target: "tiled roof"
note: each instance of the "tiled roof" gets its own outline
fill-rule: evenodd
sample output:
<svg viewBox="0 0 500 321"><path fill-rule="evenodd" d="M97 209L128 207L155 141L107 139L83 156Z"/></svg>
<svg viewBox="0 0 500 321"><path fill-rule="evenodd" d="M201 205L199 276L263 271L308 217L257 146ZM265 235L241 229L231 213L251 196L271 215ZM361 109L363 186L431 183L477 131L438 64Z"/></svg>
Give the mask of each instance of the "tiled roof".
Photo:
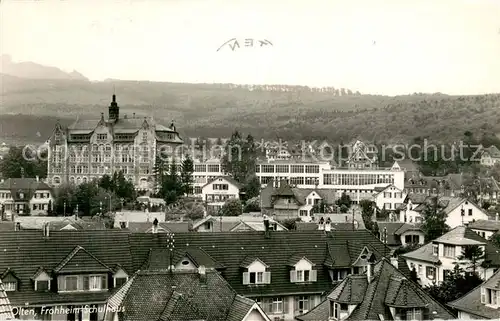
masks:
<svg viewBox="0 0 500 321"><path fill-rule="evenodd" d="M239 216L213 216L209 215L204 218L197 221L193 224L192 229L195 230L205 223L209 221L213 222L213 232L230 232L238 225L242 222L249 223L253 223L260 223L263 228L263 221L264 217L260 215L257 216L253 215L246 215L244 214ZM250 227L255 230L261 230L260 226L251 226ZM272 219L269 220L272 221Z"/></svg>
<svg viewBox="0 0 500 321"><path fill-rule="evenodd" d="M0 183L0 190L6 190L10 191L13 199L16 200L30 200L36 191L45 191L50 192L51 188L44 182L35 178L10 178ZM19 193L21 192L26 195L21 199Z"/></svg>
<svg viewBox="0 0 500 321"><path fill-rule="evenodd" d="M201 248L190 247L185 249L175 249L172 254L172 265L177 265L185 256L197 267L204 266L208 268L221 269L225 267L213 258ZM164 269L170 265L170 249L151 249L147 261L142 265L141 269L153 270Z"/></svg>
<svg viewBox="0 0 500 321"><path fill-rule="evenodd" d="M11 231L15 230L16 223L15 222L5 221L0 221L0 232L5 231Z"/></svg>
<svg viewBox="0 0 500 321"><path fill-rule="evenodd" d="M384 319L393 320L388 309L389 305L409 308L425 304L427 313L424 314L424 319L442 319L446 320L456 318L448 310L437 302L418 285L408 279L386 259L383 259L374 266L374 274L371 282L367 282L367 276L350 275L339 284L331 293L328 297L336 300L343 297L348 298L352 291L348 290L348 284L356 285L356 294L355 299L343 299L343 301L360 302L346 320L380 320L379 315L384 316ZM305 321L320 320L328 320L329 316L329 298L304 315L296 317L296 319ZM364 282L359 279L365 278Z"/></svg>
<svg viewBox="0 0 500 321"><path fill-rule="evenodd" d="M495 288L500 292L500 285L499 287L500 277L500 270L498 270L487 280L480 285L469 292L460 298L447 304L451 307L461 311L467 312L474 315L482 317L488 319L498 319L500 314L499 309L492 308L487 306L481 302L481 287L485 286L491 288Z"/></svg>
<svg viewBox="0 0 500 321"><path fill-rule="evenodd" d="M413 204L419 204L424 203L428 196L427 194L411 193L407 196L406 202L410 199Z"/></svg>
<svg viewBox="0 0 500 321"><path fill-rule="evenodd" d="M66 220L51 222L49 225L50 230L59 230L63 229L76 230L105 230L106 228L104 221L100 221L94 220L96 221L84 220L80 219L76 220L68 218L64 219Z"/></svg>
<svg viewBox="0 0 500 321"><path fill-rule="evenodd" d="M94 272L107 272L111 271L111 269L90 253L80 246L76 246L54 269L54 272L59 273L71 273Z"/></svg>
<svg viewBox="0 0 500 321"><path fill-rule="evenodd" d="M387 231L387 244L390 246L394 246L401 245L401 240L400 242L399 235L395 233L404 225L407 223L395 222L377 222L377 223L380 233L384 233L383 232L385 228Z"/></svg>
<svg viewBox="0 0 500 321"><path fill-rule="evenodd" d="M58 216L15 216L15 222L19 222L21 225L21 229L26 230L41 230L46 223L49 223L49 229L53 224L67 220L75 221L75 216L68 217Z"/></svg>
<svg viewBox="0 0 500 321"><path fill-rule="evenodd" d="M327 205L331 205L335 204L336 196L336 190L330 189L322 189L316 188L318 189L310 188L309 189L303 188L292 188L292 190L296 198L299 202L299 203L303 205L306 204L306 199L312 192L316 192L323 200Z"/></svg>
<svg viewBox="0 0 500 321"><path fill-rule="evenodd" d="M115 227L119 227L119 222L149 222L152 223L156 218L160 223L165 221L165 212L154 212L132 211L124 211L122 212L115 212Z"/></svg>
<svg viewBox="0 0 500 321"><path fill-rule="evenodd" d="M383 255L384 245L367 230L358 230L354 231L333 231L326 234L322 231L271 232L267 238L263 232L203 233L180 233L175 235L175 242L176 250L182 251L188 248L201 249L209 255L217 262L225 267L223 274L237 292L243 295L252 297L257 296L276 295L299 292L304 293L321 293L330 289L332 284L325 264L335 267L349 267L358 257L365 244L379 258ZM139 269L149 257L150 249L165 249L167 240L164 234L132 234L131 241L135 269ZM318 270L316 282L308 284L297 284L291 283L288 262L291 256L304 253L308 260L315 264ZM255 287L243 286L242 264L255 258L259 259L270 267L272 284ZM388 248L387 254L391 253Z"/></svg>
<svg viewBox="0 0 500 321"><path fill-rule="evenodd" d="M0 320L14 320L14 317L13 310L8 297L7 296L3 285L1 279L0 282Z"/></svg>
<svg viewBox="0 0 500 321"><path fill-rule="evenodd" d="M296 229L298 230L309 231L318 230L318 223L314 222L297 222L296 225ZM345 230L343 231L353 230L353 224L350 222L344 222L340 223L331 223L331 230ZM364 222L363 223L362 220L360 225L358 225L356 229L365 229Z"/></svg>
<svg viewBox="0 0 500 321"><path fill-rule="evenodd" d="M500 221L492 220L477 220L469 223L468 226L471 229L476 229L495 232L500 231Z"/></svg>
<svg viewBox="0 0 500 321"><path fill-rule="evenodd" d="M27 301L31 305L51 303L71 303L104 302L109 296L108 292L58 294L53 292L35 292L31 279L41 266L49 270L55 269L74 249L78 245L86 250L72 257L76 260L86 251L108 267L119 263L127 271L135 271L132 264L129 240L129 233L116 230L94 231L52 231L48 237L44 237L42 231L34 230L22 230L20 231L8 231L0 233L0 274L9 269L19 278L19 291L9 292L9 299L14 306L24 306ZM88 259L91 264L96 261ZM72 260L67 263L71 266Z"/></svg>
<svg viewBox="0 0 500 321"><path fill-rule="evenodd" d="M353 304L353 305L361 303L363 300L366 288L368 283L365 275L353 275L350 277L345 279L341 282L335 288L328 296L328 298L336 302L349 304Z"/></svg>
<svg viewBox="0 0 500 321"><path fill-rule="evenodd" d="M119 301L119 306L124 308L123 319L130 321L144 321L148 320L173 321L203 320L208 321L232 321L241 320L255 305L254 301L239 296L222 277L215 270L207 269L204 281L197 271L168 271L164 270L154 271L139 271L128 285L128 290L125 295L120 294L120 298L111 298L116 306Z"/></svg>
<svg viewBox="0 0 500 321"><path fill-rule="evenodd" d="M222 179L235 186L239 189L243 187L242 186L240 183L230 176L220 176L213 179L204 185L203 185L202 189L203 188L211 184L220 179Z"/></svg>
<svg viewBox="0 0 500 321"><path fill-rule="evenodd" d="M408 253L407 253L400 255L405 258L417 260L427 262L435 263L439 263L440 262L438 256L433 255L433 245L432 243L428 243L424 245L415 250Z"/></svg>
<svg viewBox="0 0 500 321"><path fill-rule="evenodd" d="M445 234L434 240L434 242L441 243L456 245L484 245L486 242L486 240L480 237L478 238L475 237L477 234L473 232L475 234L467 233L468 228L464 226L458 226Z"/></svg>

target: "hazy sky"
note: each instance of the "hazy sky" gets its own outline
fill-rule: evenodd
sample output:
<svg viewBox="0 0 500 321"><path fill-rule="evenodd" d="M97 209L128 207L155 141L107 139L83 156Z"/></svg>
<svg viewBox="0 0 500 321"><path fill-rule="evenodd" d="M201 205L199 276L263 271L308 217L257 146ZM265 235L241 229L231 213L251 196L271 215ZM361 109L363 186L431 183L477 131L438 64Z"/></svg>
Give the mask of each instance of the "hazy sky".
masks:
<svg viewBox="0 0 500 321"><path fill-rule="evenodd" d="M437 92L466 94L500 92L500 0L290 0L145 0L139 1L107 0L3 0L0 6L0 53L12 55L13 61L31 61L59 67L66 71L77 70L92 80L111 78L160 81L287 84L344 87L367 93L397 94L419 92ZM268 39L274 46L244 48L244 38ZM241 48L233 51L227 46L217 52L218 47L231 38L238 38Z"/></svg>

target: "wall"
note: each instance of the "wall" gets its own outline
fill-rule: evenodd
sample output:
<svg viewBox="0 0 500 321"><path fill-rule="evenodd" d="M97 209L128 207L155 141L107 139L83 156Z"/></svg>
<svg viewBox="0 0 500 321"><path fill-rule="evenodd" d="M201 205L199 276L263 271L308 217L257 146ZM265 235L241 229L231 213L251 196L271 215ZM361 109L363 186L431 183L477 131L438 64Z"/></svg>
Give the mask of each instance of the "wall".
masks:
<svg viewBox="0 0 500 321"><path fill-rule="evenodd" d="M207 201L208 205L213 206L223 206L226 201L222 200L218 201L208 201L207 200L207 195L224 195L230 198L234 198L239 199L239 188L234 185L223 178L219 178L203 188L202 191L202 195L203 201ZM228 185L228 190L215 190L213 187L214 184L224 184Z"/></svg>
<svg viewBox="0 0 500 321"><path fill-rule="evenodd" d="M463 223L466 224L475 220L487 220L489 216L485 213L475 205L470 202L466 201L459 206L452 210L448 215L446 220L446 224L452 229L458 226L462 225L462 217L461 213L462 205L465 212L465 216L463 216ZM472 211L472 215L468 214L470 208Z"/></svg>
<svg viewBox="0 0 500 321"><path fill-rule="evenodd" d="M265 319L259 311L255 309L253 309L247 317L243 320L241 321L265 321Z"/></svg>
<svg viewBox="0 0 500 321"><path fill-rule="evenodd" d="M390 204L390 207L385 207L386 210L394 210L396 209L398 205L403 203L405 198L406 198L406 194L400 189L397 188L393 186L390 187L382 191L376 195L375 200L376 204L379 209L383 208L386 203ZM385 193L389 193L388 197L386 197ZM396 197L399 192L400 196L401 197Z"/></svg>

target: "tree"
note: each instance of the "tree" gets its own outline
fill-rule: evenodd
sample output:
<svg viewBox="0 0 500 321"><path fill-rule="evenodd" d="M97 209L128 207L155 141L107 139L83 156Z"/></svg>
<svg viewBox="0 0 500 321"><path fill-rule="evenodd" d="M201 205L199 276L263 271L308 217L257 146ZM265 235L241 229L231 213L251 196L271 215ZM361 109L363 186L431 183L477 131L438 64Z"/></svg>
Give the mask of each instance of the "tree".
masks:
<svg viewBox="0 0 500 321"><path fill-rule="evenodd" d="M203 206L199 205L195 204L197 205L194 205L186 211L186 218L190 219L194 221L195 220L200 219L204 217L204 210Z"/></svg>
<svg viewBox="0 0 500 321"><path fill-rule="evenodd" d="M475 273L464 273L464 272L457 263L453 270L452 269L444 281L438 285L436 284L425 287L425 290L437 301L444 305L463 296L470 291L482 283L484 281Z"/></svg>
<svg viewBox="0 0 500 321"><path fill-rule="evenodd" d="M153 169L153 173L155 178L155 182L157 191L160 191L162 186L163 181L165 176L168 171L168 165L164 160L161 154L157 154L155 158L155 163Z"/></svg>
<svg viewBox="0 0 500 321"><path fill-rule="evenodd" d="M437 197L432 197L431 201L425 205L423 211L422 210L423 222L421 228L424 232L426 242L436 239L441 236L448 232L449 228L446 223L446 215L442 207L438 203Z"/></svg>
<svg viewBox="0 0 500 321"><path fill-rule="evenodd" d="M222 216L238 216L242 214L242 204L240 200L238 199L230 199L222 206L221 213Z"/></svg>
<svg viewBox="0 0 500 321"><path fill-rule="evenodd" d="M418 281L418 275L415 267L414 266L410 272L410 278L413 282L417 283Z"/></svg>
<svg viewBox="0 0 500 321"><path fill-rule="evenodd" d="M351 205L351 199L349 195L347 195L344 191L341 196L336 202L337 205L340 206L344 205L347 209L349 209Z"/></svg>
<svg viewBox="0 0 500 321"><path fill-rule="evenodd" d="M343 203L340 207L340 212L343 213L347 213L349 208L344 204Z"/></svg>
<svg viewBox="0 0 500 321"><path fill-rule="evenodd" d="M261 210L260 205L260 196L259 196L248 199L245 203L244 212L248 213L249 212L258 212Z"/></svg>
<svg viewBox="0 0 500 321"><path fill-rule="evenodd" d="M73 213L73 208L76 207L77 202L76 195L76 187L72 185L65 184L60 186L55 189L55 198L53 206L53 210L56 216L61 216L65 214Z"/></svg>
<svg viewBox="0 0 500 321"><path fill-rule="evenodd" d="M135 200L136 196L135 188L132 182L128 181L125 177L123 171L115 172L114 177L113 175L112 184L113 188L107 191L114 192L118 198L128 201L132 201Z"/></svg>
<svg viewBox="0 0 500 321"><path fill-rule="evenodd" d="M246 184L255 173L255 168L257 153L255 143L252 135L249 134L246 139L243 139L240 133L236 130L228 141L227 141L224 155L222 159L222 166L225 173L229 174L237 181L242 184Z"/></svg>
<svg viewBox="0 0 500 321"><path fill-rule="evenodd" d="M246 180L245 184L242 189L242 190L245 194L245 200L251 199L256 197L260 195L260 192L261 186L259 178L254 174L251 174Z"/></svg>
<svg viewBox="0 0 500 321"><path fill-rule="evenodd" d="M98 186L106 190L111 191L113 190L113 179L108 174L104 174L98 181Z"/></svg>
<svg viewBox="0 0 500 321"><path fill-rule="evenodd" d="M328 208L326 204L323 200L320 200L318 203L314 204L311 211L312 211L312 214L322 213L326 213L328 212Z"/></svg>
<svg viewBox="0 0 500 321"><path fill-rule="evenodd" d="M458 264L464 265L468 265L465 269L471 269L473 273L476 273L477 268L480 266L480 263L485 257L484 253L481 247L477 245L467 245L462 247L461 255L456 258L462 262Z"/></svg>
<svg viewBox="0 0 500 321"><path fill-rule="evenodd" d="M48 206L47 213L48 216L52 216L53 212L53 208L51 207L53 207L52 200L49 200Z"/></svg>
<svg viewBox="0 0 500 321"><path fill-rule="evenodd" d="M490 237L490 241L498 248L500 248L500 232L498 232L494 234Z"/></svg>
<svg viewBox="0 0 500 321"><path fill-rule="evenodd" d="M192 194L193 190L193 186L194 178L193 180L194 167L193 160L188 156L183 160L182 165L180 177L180 183L182 186L182 191L187 195L188 195Z"/></svg>
<svg viewBox="0 0 500 321"><path fill-rule="evenodd" d="M373 228L373 216L375 209L374 202L370 200L361 200L359 204L361 208L362 212L362 216L364 224L367 229L372 230Z"/></svg>
<svg viewBox="0 0 500 321"><path fill-rule="evenodd" d="M175 203L183 193L183 187L180 179L177 172L177 166L175 160L173 160L169 167L169 171L167 175L163 178L162 185L160 190L160 194L163 198L168 206L170 204Z"/></svg>
<svg viewBox="0 0 500 321"><path fill-rule="evenodd" d="M14 146L9 149L9 151L0 162L0 172L4 178L19 178L26 177L33 178L37 176L45 179L47 172L46 152L42 152L38 156L36 152L29 149L24 150L24 149Z"/></svg>

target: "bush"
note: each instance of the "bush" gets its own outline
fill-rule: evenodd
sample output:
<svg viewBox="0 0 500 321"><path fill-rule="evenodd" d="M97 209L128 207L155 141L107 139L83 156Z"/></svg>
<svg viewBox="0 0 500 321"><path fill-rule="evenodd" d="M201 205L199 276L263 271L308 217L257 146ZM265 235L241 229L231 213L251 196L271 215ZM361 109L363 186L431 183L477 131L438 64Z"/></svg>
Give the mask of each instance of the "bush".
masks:
<svg viewBox="0 0 500 321"><path fill-rule="evenodd" d="M186 214L185 217L194 221L195 220L200 219L204 217L204 211L205 213L203 206L199 205L195 205L188 209Z"/></svg>
<svg viewBox="0 0 500 321"><path fill-rule="evenodd" d="M221 210L221 215L224 216L238 216L242 214L242 204L240 200L238 199L229 199L223 206Z"/></svg>

